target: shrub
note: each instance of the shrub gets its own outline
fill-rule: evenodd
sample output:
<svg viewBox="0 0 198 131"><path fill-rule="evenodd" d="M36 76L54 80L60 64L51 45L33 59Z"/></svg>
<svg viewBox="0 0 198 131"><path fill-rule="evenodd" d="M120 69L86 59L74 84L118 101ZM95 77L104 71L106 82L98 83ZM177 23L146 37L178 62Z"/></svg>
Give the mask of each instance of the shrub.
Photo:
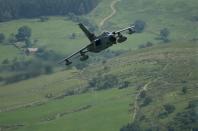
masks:
<svg viewBox="0 0 198 131"><path fill-rule="evenodd" d="M144 21L140 20L136 20L134 24L135 26L135 31L138 33L140 33L144 31L146 23Z"/></svg>
<svg viewBox="0 0 198 131"><path fill-rule="evenodd" d="M147 42L145 46L148 47L152 47L153 45L153 43L149 42Z"/></svg>
<svg viewBox="0 0 198 131"><path fill-rule="evenodd" d="M117 87L118 83L118 80L116 76L112 75L107 75L103 76L99 75L99 76L92 78L88 83L88 88L93 88L97 90L107 89L110 88Z"/></svg>
<svg viewBox="0 0 198 131"><path fill-rule="evenodd" d="M131 124L127 124L127 125L122 127L120 130L121 131L140 131L140 127L138 123L133 123Z"/></svg>
<svg viewBox="0 0 198 131"><path fill-rule="evenodd" d="M190 101L188 105L188 109L196 109L194 108L198 107L198 100L194 100Z"/></svg>
<svg viewBox="0 0 198 131"><path fill-rule="evenodd" d="M198 105L192 108L188 108L183 112L177 113L173 120L174 121L172 121L168 124L169 128L177 130L187 131L187 130L191 131L191 130L193 131L194 130L196 131L197 127L198 118L197 107Z"/></svg>
<svg viewBox="0 0 198 131"><path fill-rule="evenodd" d="M162 119L168 116L168 115L167 111L163 110L159 112L158 117Z"/></svg>
<svg viewBox="0 0 198 131"><path fill-rule="evenodd" d="M146 96L146 91L144 89L140 94L140 98L145 98Z"/></svg>
<svg viewBox="0 0 198 131"><path fill-rule="evenodd" d="M188 87L184 86L182 88L182 93L185 94L187 93L187 88Z"/></svg>
<svg viewBox="0 0 198 131"><path fill-rule="evenodd" d="M5 38L5 35L2 33L0 33L0 43L4 42Z"/></svg>
<svg viewBox="0 0 198 131"><path fill-rule="evenodd" d="M198 16L193 16L189 19L193 22L198 22Z"/></svg>
<svg viewBox="0 0 198 131"><path fill-rule="evenodd" d="M2 64L9 64L9 60L8 59L4 59L2 62Z"/></svg>
<svg viewBox="0 0 198 131"><path fill-rule="evenodd" d="M146 48L144 44L141 44L137 47L140 49Z"/></svg>
<svg viewBox="0 0 198 131"><path fill-rule="evenodd" d="M170 114L174 112L175 108L175 106L170 104L166 104L164 105L163 106L163 110L160 111L158 115L159 118L164 118L168 116Z"/></svg>
<svg viewBox="0 0 198 131"><path fill-rule="evenodd" d="M158 37L155 39L160 40L161 40L165 43L169 42L170 41L168 37L169 37L170 33L170 31L166 28L164 28L160 30L160 33Z"/></svg>
<svg viewBox="0 0 198 131"><path fill-rule="evenodd" d="M163 106L165 110L165 112L166 110L168 114L173 113L175 109L175 106L171 104L167 104L163 105Z"/></svg>
<svg viewBox="0 0 198 131"><path fill-rule="evenodd" d="M138 47L139 49L151 47L153 46L153 43L149 42L145 43L147 44L140 44Z"/></svg>
<svg viewBox="0 0 198 131"><path fill-rule="evenodd" d="M149 105L152 101L152 98L148 96L146 96L143 101L141 105L141 106L145 106Z"/></svg>
<svg viewBox="0 0 198 131"><path fill-rule="evenodd" d="M123 81L125 82L120 82L118 86L119 86L118 89L123 89L128 87L130 83L127 81Z"/></svg>

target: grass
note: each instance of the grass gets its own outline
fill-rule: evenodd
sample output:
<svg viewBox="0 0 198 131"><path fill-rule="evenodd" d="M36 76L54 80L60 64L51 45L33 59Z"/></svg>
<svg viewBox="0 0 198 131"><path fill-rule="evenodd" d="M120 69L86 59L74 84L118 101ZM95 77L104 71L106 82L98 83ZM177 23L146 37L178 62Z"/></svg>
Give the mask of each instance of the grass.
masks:
<svg viewBox="0 0 198 131"><path fill-rule="evenodd" d="M85 69L81 74L76 70L63 71L49 76L44 76L15 84L1 87L0 89L1 103L1 108L10 108L36 101L45 101L43 104L17 108L9 111L0 113L0 125L3 129L6 126L13 130L16 128L20 131L31 130L72 130L118 130L124 125L131 121L133 113L133 107L134 99L138 91L142 86L150 81L153 81L148 88L148 94L152 95L153 102L148 106L139 109L150 121L150 122L164 125L172 119L177 112L183 111L190 100L196 99L196 94L198 93L195 86L197 75L195 68L197 67L196 63L190 65L196 58L195 54L196 48L195 44L175 44L171 45L157 46L152 48L144 49L127 53L117 58L107 61L107 63L103 65L93 65ZM111 74L116 75L122 81L128 80L131 84L130 87L122 90L114 89L99 91L92 91L82 94L67 97L60 99L48 99L44 96L49 93L51 93L55 96L61 94L69 88L75 88L80 86L84 87L87 83L87 79L93 77L93 73ZM160 119L157 117L158 113L165 103L175 104L176 111L164 119ZM183 85L182 80L187 80L188 92L186 95L182 95L181 90ZM142 126L145 128L149 126L147 122L141 122ZM109 67L109 70L104 71L104 67ZM16 127L17 124L22 124L22 127ZM192 72L191 77L186 77L191 72ZM152 80L158 78L157 82ZM186 71L182 71L184 67ZM138 114L137 118L142 114Z"/></svg>
<svg viewBox="0 0 198 131"><path fill-rule="evenodd" d="M50 17L50 20L46 22L38 22L38 19L28 19L16 20L8 22L1 23L0 26L0 32L2 32L6 35L7 39L11 33L16 33L18 28L24 25L25 25L29 26L32 30L32 39L34 40L38 40L38 42L32 46L35 47L43 47L48 50L53 50L58 53L64 55L71 53L86 45L87 43L88 45L88 41L83 35L83 34L76 24L71 21L65 20L67 18L61 17ZM16 53L20 58L19 51L12 46L8 46L0 45L0 51L2 55L0 55L1 61L4 58L16 57ZM71 33L76 33L80 35L77 39L73 40L72 40L68 38ZM6 52L6 53L3 52L7 51Z"/></svg>
<svg viewBox="0 0 198 131"><path fill-rule="evenodd" d="M110 30L116 30L126 26L138 19L144 20L147 24L145 32L128 37L128 41L123 44L118 44L111 48L113 50L128 50L128 52L118 57L112 59L103 64L93 64L81 71L75 69L60 71L50 75L45 75L28 80L8 85L0 85L0 129L21 131L32 130L42 131L45 130L60 130L74 131L78 130L85 131L97 130L112 131L118 130L124 125L131 121L134 109L135 98L140 88L150 81L152 81L148 88L147 94L151 96L153 100L151 104L145 107L140 108L140 115L138 112L136 120L138 120L141 115L145 115L148 121L141 121L141 126L146 129L152 123L160 125L165 125L172 120L176 113L184 111L189 101L197 99L197 81L198 77L197 66L197 42L191 42L190 40L197 37L197 22L191 22L188 18L197 14L197 0L191 0L187 3L183 0L173 0L168 2L164 0L157 1L153 0L148 2L145 0L139 1L127 0L123 0L116 5L117 11L116 15L106 23L104 27ZM67 55L87 44L88 40L84 36L80 29L71 21L67 20L63 17L50 17L50 20L46 22L40 22L36 19L24 19L1 23L0 26L0 32L6 33L6 38L11 33L15 33L20 26L26 25L32 28L32 39L39 41L33 47L44 47L48 50L53 50L58 53ZM116 88L102 91L89 91L85 93L67 97L60 99L53 99L63 94L69 90L78 89L86 87L88 80L98 74L109 74L117 76L120 81L126 81L130 82L130 86L126 89L120 90ZM172 42L168 44L159 44L154 47L150 48L136 50L140 44L150 41L156 44L160 42L154 39L159 30L166 27L171 31L171 38ZM112 11L109 7L111 0L107 0L102 2L93 12L85 16L97 24ZM0 45L0 61L6 58L11 59L17 56L23 58L19 50L9 45ZM175 104L176 111L164 119L159 119L157 116L160 110L167 103ZM186 95L181 94L181 89L184 85L183 80L187 81L188 91ZM74 32L80 35L76 40L69 39L68 36ZM52 94L53 98L46 98L47 94ZM0 76L9 75L2 72ZM106 66L109 69L105 70ZM16 125L23 125L21 127Z"/></svg>
<svg viewBox="0 0 198 131"><path fill-rule="evenodd" d="M0 116L1 120L1 125L5 125L10 122L10 125L17 123L25 124L26 125L18 130L22 130L68 130L95 130L108 129L113 131L119 129L119 127L128 121L129 119L127 111L128 109L128 105L131 101L131 98L126 95L131 92L131 88L125 90L119 90L115 89L106 91L98 92L92 93L94 92L83 94L83 95L67 97L63 99L49 102L47 104L37 107L28 108L24 109L20 109L13 112L1 113ZM86 105L91 105L90 109L74 112L72 111ZM56 117L57 113L70 112L62 117ZM54 120L50 121L45 120L51 116L55 116Z"/></svg>
<svg viewBox="0 0 198 131"><path fill-rule="evenodd" d="M66 72L65 71L46 76L46 75L38 77L38 78L28 80L19 82L15 84L12 84L1 86L0 90L0 97L1 95L0 104L1 102L0 108L2 109L6 109L10 107L17 107L20 105L26 105L29 103L39 101L43 101L47 100L45 96L48 94L52 94L54 96L58 96L64 94L67 90L75 88L79 88L87 82L80 78L79 73L74 70L70 70L72 71Z"/></svg>

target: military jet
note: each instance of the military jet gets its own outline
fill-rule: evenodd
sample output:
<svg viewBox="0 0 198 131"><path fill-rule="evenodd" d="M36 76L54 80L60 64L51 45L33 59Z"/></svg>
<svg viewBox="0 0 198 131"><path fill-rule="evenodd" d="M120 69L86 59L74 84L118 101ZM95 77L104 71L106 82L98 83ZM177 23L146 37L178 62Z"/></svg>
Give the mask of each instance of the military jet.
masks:
<svg viewBox="0 0 198 131"><path fill-rule="evenodd" d="M128 38L121 33L127 31L128 31L129 34L131 34L135 33L135 26L131 26L121 30L113 32L107 32L107 31L102 33L101 35L97 36L88 30L82 23L78 24L81 29L85 34L90 41L90 44L87 45L78 51L65 58L58 63L66 62L65 63L65 65L69 65L72 64L71 58L79 54L80 54L80 59L81 61L85 61L90 57L85 53L89 52L98 53L110 47L115 44L125 42L127 39Z"/></svg>

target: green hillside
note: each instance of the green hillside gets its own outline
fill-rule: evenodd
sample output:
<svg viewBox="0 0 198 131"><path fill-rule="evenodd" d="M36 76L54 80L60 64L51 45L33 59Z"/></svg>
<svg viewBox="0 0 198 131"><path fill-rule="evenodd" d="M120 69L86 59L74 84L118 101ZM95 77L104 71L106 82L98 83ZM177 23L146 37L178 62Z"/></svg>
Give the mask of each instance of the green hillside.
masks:
<svg viewBox="0 0 198 131"><path fill-rule="evenodd" d="M27 81L22 82L9 86L1 87L1 106L0 121L2 129L14 130L12 129L23 130L63 130L67 129L72 131L75 130L118 130L123 126L132 121L140 121L140 117L144 115L145 119L140 122L142 129L149 129L153 123L161 129L165 129L169 121L173 120L173 117L179 112L183 112L190 101L197 100L197 83L198 73L196 68L198 64L197 57L197 45L195 44L184 44L180 45L176 44L145 49L133 52L129 52L117 58L112 59L103 65L94 65L86 69L82 72L76 71L66 71L55 74L51 76L45 76ZM125 81L129 82L128 88L118 89L116 86L111 89L98 91L92 90L85 91L85 93L78 91L71 96L59 97L62 93L66 93L70 87L80 90L87 88L87 84L93 76L93 72L97 76L98 74L107 75L114 75L120 81ZM139 93L143 91L143 87L147 96L149 96L153 101L147 105L139 107L137 111L134 108L136 102L141 105L142 98L140 98L136 101L136 98ZM158 118L158 114L166 103L173 104L175 108L174 112L163 119ZM187 92L183 95L182 90L183 86L187 86ZM46 97L47 94L52 94L51 98ZM133 120L135 111L137 114ZM76 79L80 82L75 82ZM41 84L37 82L42 81ZM52 77L57 79L51 79ZM8 90L9 88L13 90Z"/></svg>
<svg viewBox="0 0 198 131"><path fill-rule="evenodd" d="M194 20L195 21L191 20L198 15L197 7L197 0L192 0L187 2L183 0L183 1L174 0L168 2L164 0L158 1L153 0L148 2L143 1L139 2L131 0L124 0L117 3L116 7L117 13L110 19L105 22L103 29L108 30L106 29L113 30L120 29L129 25L135 22L135 20L142 20L146 22L146 30L144 33L138 34L133 37L129 37L129 39L125 44L113 47L112 49L136 49L140 43L142 44L148 41L155 43L160 43L154 38L158 37L155 35L158 34L162 28L168 28L170 31L170 37L171 41L187 41L192 40L197 38L198 29L196 28L198 23ZM4 22L0 24L0 31L6 35L7 39L11 33L16 33L18 28L24 25L26 25L32 28L32 40L39 40L33 47L43 46L61 53L64 54L68 54L76 50L80 47L90 42L84 37L84 36L80 29L77 27L76 23L67 20L66 17L53 17L48 20L50 21L43 22L39 22L39 19L18 20L9 22ZM98 24L111 12L110 5L113 0L108 0L100 3L92 12L85 17L92 22ZM11 47L1 46L0 45L1 49L5 49L16 54L17 50ZM73 32L79 35L76 39L72 40L68 38ZM0 58L1 57L5 58L8 54L8 58L12 57L10 53L5 53L1 52Z"/></svg>
<svg viewBox="0 0 198 131"><path fill-rule="evenodd" d="M129 0L120 0L115 5L111 5L114 0L102 0L93 11L86 15L80 16L52 16L47 16L47 20L43 21L39 18L13 20L8 22L0 22L0 32L5 34L6 40L0 43L0 131L52 131L56 130L61 131L120 131L168 131L196 131L198 128L198 116L197 112L198 108L198 68L197 70L198 62L198 27L197 11L198 4L198 0L174 0L170 1L162 0L143 0L139 1ZM128 37L128 41L122 44L113 45L105 54L113 52L120 54L106 57L104 53L94 55L90 54L91 59L87 65L80 62L79 65L83 65L83 68L78 68L74 66L66 68L55 65L59 59L39 59L35 55L25 56L22 48L17 48L7 41L12 33L16 34L18 29L25 25L31 28L32 32L31 41L33 47L55 52L61 58L76 51L90 42L87 39L77 25L76 18L88 23L89 25L94 27L97 34L105 30L117 30L134 23L135 21L140 20L146 23L145 30L141 33L137 33ZM15 71L4 70L2 62L8 59L11 63L16 57L18 61L27 61L36 60L36 63L52 64L54 70L50 73L42 73L37 76L11 83L5 83L1 80L7 77L24 72L27 70ZM158 39L160 31L165 28L171 33L168 37L169 41L166 43ZM108 18L112 12L110 6L114 7L116 13ZM139 48L149 42L153 46ZM33 73L41 67L32 66ZM100 28L100 24L104 20L104 24ZM74 38L70 37L75 34ZM99 59L102 55L103 59Z"/></svg>

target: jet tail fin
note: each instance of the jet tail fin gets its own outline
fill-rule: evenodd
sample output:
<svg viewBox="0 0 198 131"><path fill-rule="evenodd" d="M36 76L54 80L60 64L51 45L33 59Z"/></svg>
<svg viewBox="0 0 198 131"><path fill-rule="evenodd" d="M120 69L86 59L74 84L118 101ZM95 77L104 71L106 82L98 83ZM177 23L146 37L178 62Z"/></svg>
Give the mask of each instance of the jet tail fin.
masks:
<svg viewBox="0 0 198 131"><path fill-rule="evenodd" d="M79 26L81 29L85 34L90 41L92 41L97 37L92 33L81 23L79 23Z"/></svg>

